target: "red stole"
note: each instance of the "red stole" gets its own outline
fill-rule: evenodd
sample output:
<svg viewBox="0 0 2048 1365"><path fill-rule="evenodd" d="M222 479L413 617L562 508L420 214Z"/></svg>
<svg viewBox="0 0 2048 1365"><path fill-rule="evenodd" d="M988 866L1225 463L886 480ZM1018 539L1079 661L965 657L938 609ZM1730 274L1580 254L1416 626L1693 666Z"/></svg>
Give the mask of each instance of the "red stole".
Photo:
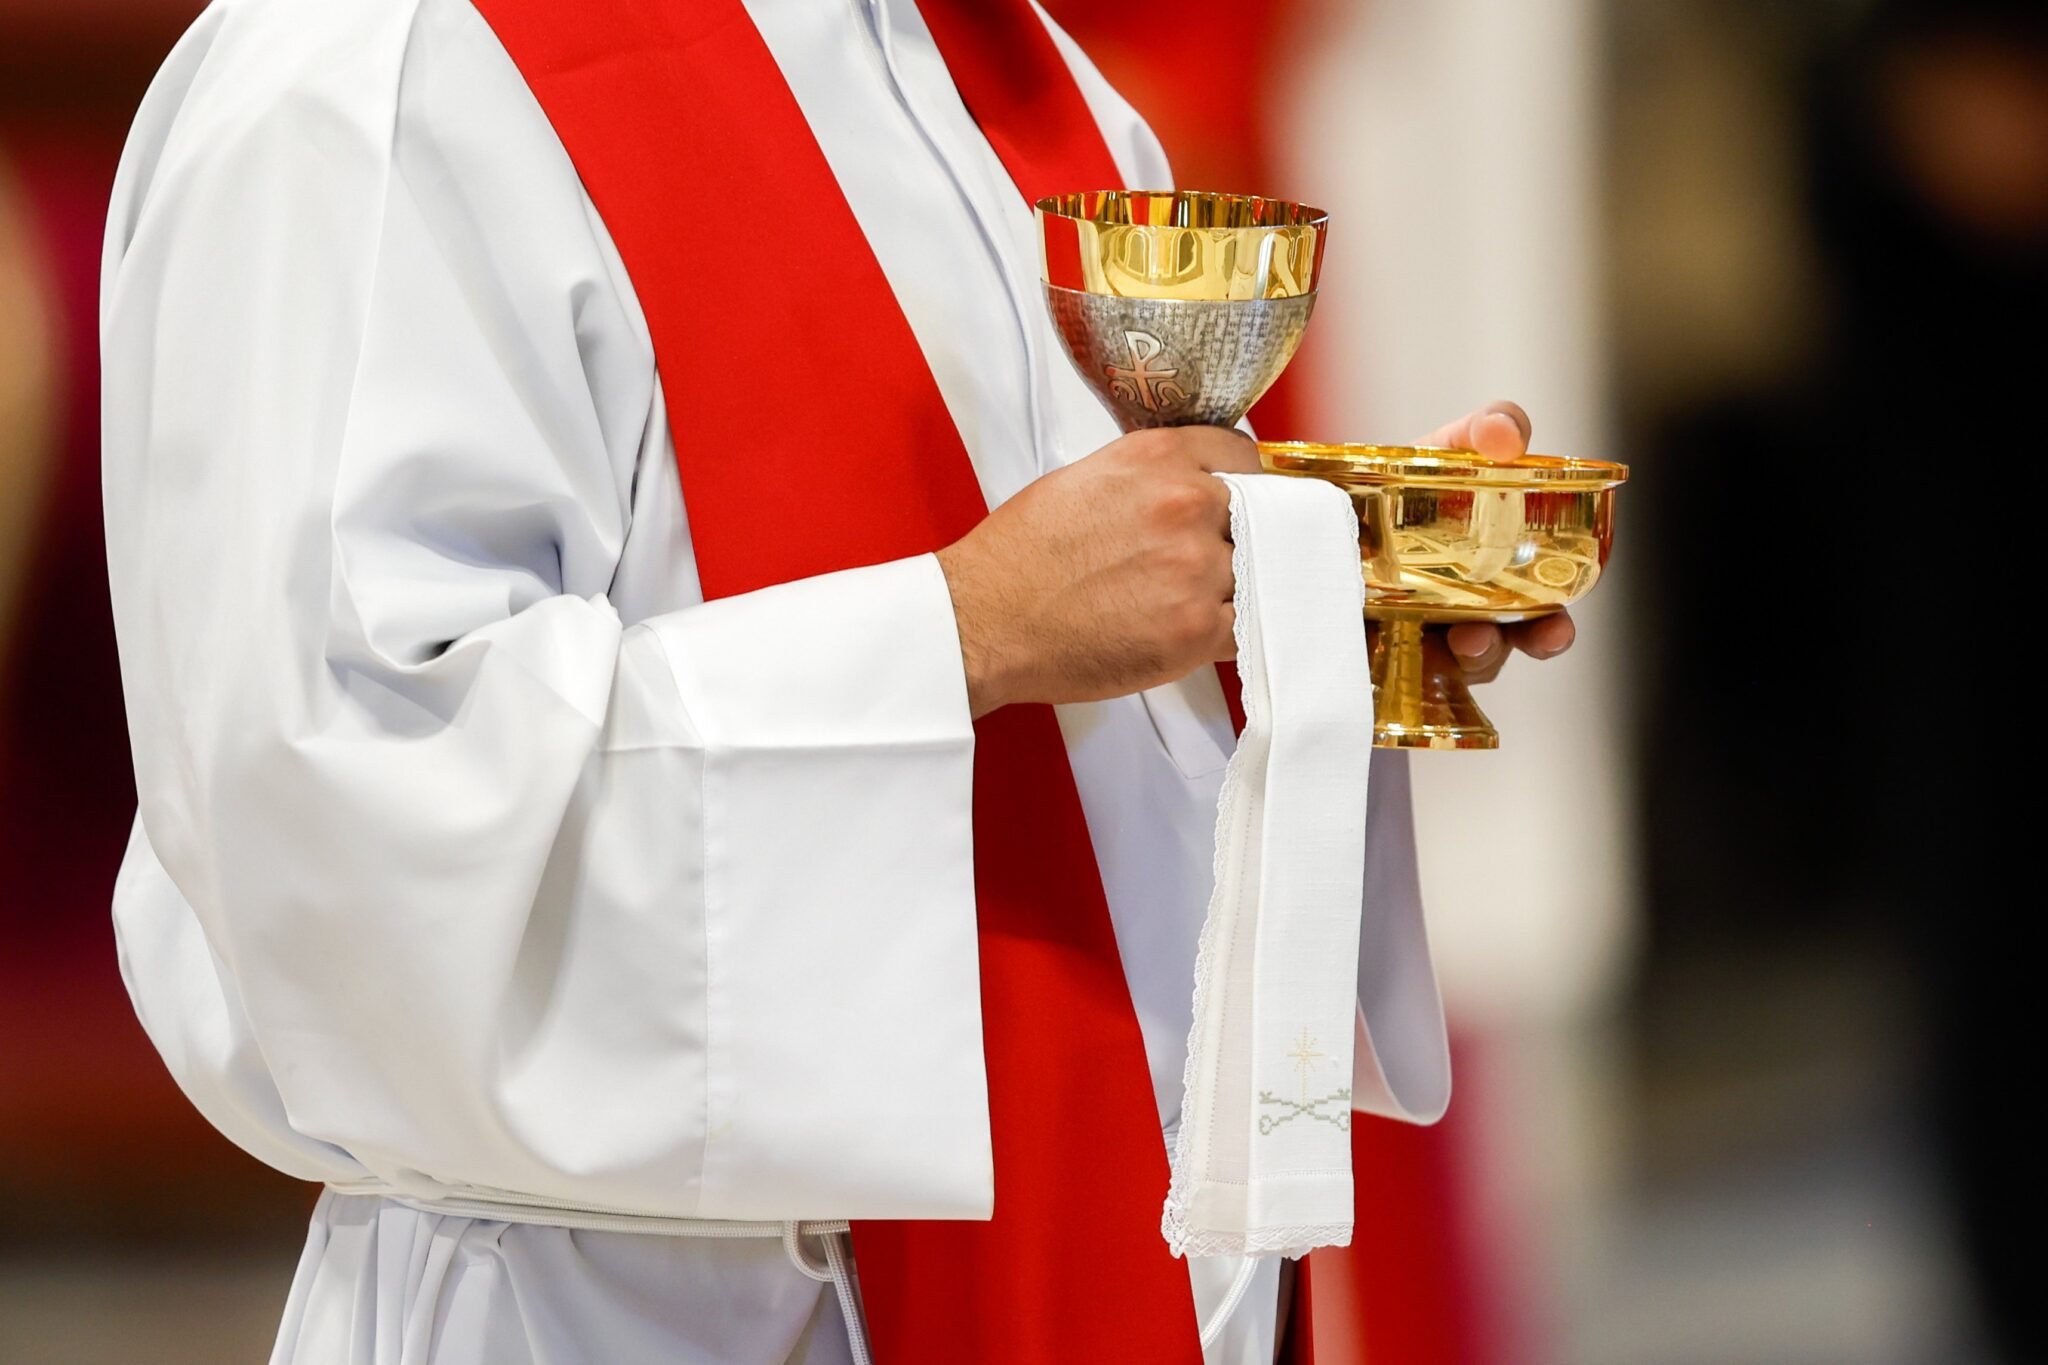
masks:
<svg viewBox="0 0 2048 1365"><path fill-rule="evenodd" d="M972 466L893 294L776 64L737 0L481 0L479 7L548 115L619 248L650 326L668 405L702 586L714 599L825 572L930 552L958 539L987 513ZM1062 1365L1200 1361L1187 1268L1168 1254L1158 1226L1168 1167L1143 1051L1080 803L1051 708L1013 705L978 723L974 802L979 942L995 1178L992 1222L864 1223L854 1230L859 1273L878 1365ZM926 0L925 8L969 104L1027 193L1115 185L1115 169L1070 74L1025 0ZM736 271L771 246L770 270Z"/></svg>

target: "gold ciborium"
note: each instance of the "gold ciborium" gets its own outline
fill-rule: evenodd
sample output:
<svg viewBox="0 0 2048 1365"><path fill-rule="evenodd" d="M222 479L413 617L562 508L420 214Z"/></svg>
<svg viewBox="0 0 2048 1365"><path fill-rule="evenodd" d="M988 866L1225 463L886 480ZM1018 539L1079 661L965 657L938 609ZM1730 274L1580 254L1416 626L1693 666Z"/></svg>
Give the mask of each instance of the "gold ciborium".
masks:
<svg viewBox="0 0 2048 1365"><path fill-rule="evenodd" d="M1614 491L1628 476L1624 466L1532 455L1510 463L1489 463L1474 452L1386 446L1264 443L1261 462L1273 473L1322 478L1347 488L1359 513L1367 618L1377 624L1372 649L1376 747L1491 750L1499 736L1477 706L1440 628L1464 621L1517 622L1560 611L1597 582L1610 548ZM1055 325L1076 368L1124 429L1193 424L1235 425L1291 360L1313 309L1328 216L1304 205L1254 196L1193 192L1099 191L1049 197L1036 204L1046 296Z"/></svg>
<svg viewBox="0 0 2048 1365"><path fill-rule="evenodd" d="M1591 590L1605 568L1612 541L1614 493L1629 471L1618 464L1534 455L1496 464L1463 450L1269 441L1259 446L1263 466L1275 473L1321 478L1347 488L1359 513L1367 618L1378 623L1371 650L1376 747L1435 749L1493 749L1499 734L1474 702L1458 662L1436 627L1471 621L1508 624L1555 613Z"/></svg>

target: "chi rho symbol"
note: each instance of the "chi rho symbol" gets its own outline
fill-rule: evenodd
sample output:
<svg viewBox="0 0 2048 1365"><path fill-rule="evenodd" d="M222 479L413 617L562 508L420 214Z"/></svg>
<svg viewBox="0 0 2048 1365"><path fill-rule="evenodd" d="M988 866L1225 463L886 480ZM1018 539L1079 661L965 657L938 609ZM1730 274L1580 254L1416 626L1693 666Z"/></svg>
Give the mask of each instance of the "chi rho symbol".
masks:
<svg viewBox="0 0 2048 1365"><path fill-rule="evenodd" d="M1163 342L1153 334L1142 331L1124 331L1127 364L1105 366L1113 396L1128 402L1136 402L1149 411L1156 412L1185 401L1188 396L1185 387L1175 381L1180 372L1178 367L1171 365Z"/></svg>

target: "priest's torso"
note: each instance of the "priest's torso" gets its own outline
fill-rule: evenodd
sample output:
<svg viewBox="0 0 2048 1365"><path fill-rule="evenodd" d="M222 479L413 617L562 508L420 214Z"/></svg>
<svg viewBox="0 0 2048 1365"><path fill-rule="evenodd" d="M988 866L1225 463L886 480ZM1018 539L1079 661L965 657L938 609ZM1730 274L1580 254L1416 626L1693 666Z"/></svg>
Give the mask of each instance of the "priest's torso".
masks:
<svg viewBox="0 0 2048 1365"><path fill-rule="evenodd" d="M447 856L412 870L419 941L461 941L426 974L400 969L388 937L340 931L282 992L344 978L358 1008L408 1022L422 1056L445 1044L494 1078L486 1093L383 1112L392 1091L304 1037L291 1010L244 999L238 965L310 917L375 916L394 876L378 825L330 824L318 860L258 849L153 848L139 821L116 898L125 967L140 1015L195 1104L241 1146L304 1179L434 1192L470 1177L416 1164L470 1126L513 1134L481 1181L531 1194L524 1144L559 1166L618 1173L608 1187L631 1212L776 1216L783 1189L724 1188L708 1210L721 1074L702 1054L708 1016L633 1018L606 983L687 998L767 890L716 881L716 859L674 832L695 815L676 775L713 771L730 680L705 655L726 628L666 625L703 600L655 352L625 267L546 118L491 30L466 0L233 0L209 10L151 91L118 186L109 251L109 364L163 399L147 419L109 412L109 538L162 566L179 558L142 486L183 392L246 384L223 438L265 433L277 465L270 475L177 509L194 541L248 540L240 575L273 584L255 615L201 591L187 620L124 621L124 668L177 671L184 689L262 690L261 707L225 707L212 739L231 759L181 752L147 702L130 701L151 831L262 825L250 812L180 809L198 783L152 807L151 764L307 765L336 785L388 783L364 804ZM1115 427L1070 370L1043 311L1031 212L965 108L913 4L759 0L748 5L915 337L990 505L1115 437ZM830 1303L767 1248L485 1226L341 1200L301 1282L286 1332L320 1333L338 1287L419 1256L450 1277L468 1255L499 1259L445 1310L487 1340L534 1304L521 1279L581 1285L525 1338L536 1358L569 1358L617 1298L670 1297L610 1359L841 1359ZM1232 733L1220 685L1207 670L1143 696L1060 709L1059 718L1143 1039L1162 1130L1177 1118L1197 938L1210 883L1213 809ZM220 360L155 356L123 301L157 291L156 260L228 214L298 213L279 233L304 259L224 261L193 306L245 288L247 329L219 339ZM424 739L394 768L370 757L393 737L468 728L498 760L505 801L551 800L581 834L528 875L529 917L503 935L476 928L496 906L464 903L525 846L442 780L450 764ZM1078 53L1065 49L1128 184L1170 183L1155 141ZM784 1058L835 1027L828 1008L791 1001L750 1026L785 1033ZM964 1007L958 979L901 1008L930 1022L935 1057L974 1051L944 1037ZM1272 1308L1255 1297L1212 1358L1251 1361L1270 1351ZM201 908L215 898L275 897L276 922L228 927ZM635 1149L646 1104L673 1104L677 1151ZM803 605L734 631L788 626L792 673L805 670ZM847 1213L960 1215L947 1192ZM559 697L531 727L501 723L522 687ZM806 374L760 372L762 420ZM708 278L704 326L746 299ZM1197 1300L1214 1299L1231 1268L1196 1268ZM276 735L238 736L261 712L288 718ZM269 677L280 635L304 671ZM166 288L148 317L177 324L178 289ZM584 1038L555 1037L570 1012L598 1021ZM605 762L572 772L596 725ZM247 180L247 192L208 194L212 176ZM933 592L905 570L902 596Z"/></svg>

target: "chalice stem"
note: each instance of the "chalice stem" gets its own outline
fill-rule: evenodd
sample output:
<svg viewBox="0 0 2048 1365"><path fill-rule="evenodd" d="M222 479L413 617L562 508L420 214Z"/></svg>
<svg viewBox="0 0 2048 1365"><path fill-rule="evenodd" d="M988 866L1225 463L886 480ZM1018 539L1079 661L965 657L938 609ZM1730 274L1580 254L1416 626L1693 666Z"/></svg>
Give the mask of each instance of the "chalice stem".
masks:
<svg viewBox="0 0 2048 1365"><path fill-rule="evenodd" d="M1427 628L1421 620L1397 618L1379 621L1371 656L1375 712L1374 745L1383 748L1448 750L1498 748L1498 733L1473 699L1456 656L1449 648L1442 628Z"/></svg>

